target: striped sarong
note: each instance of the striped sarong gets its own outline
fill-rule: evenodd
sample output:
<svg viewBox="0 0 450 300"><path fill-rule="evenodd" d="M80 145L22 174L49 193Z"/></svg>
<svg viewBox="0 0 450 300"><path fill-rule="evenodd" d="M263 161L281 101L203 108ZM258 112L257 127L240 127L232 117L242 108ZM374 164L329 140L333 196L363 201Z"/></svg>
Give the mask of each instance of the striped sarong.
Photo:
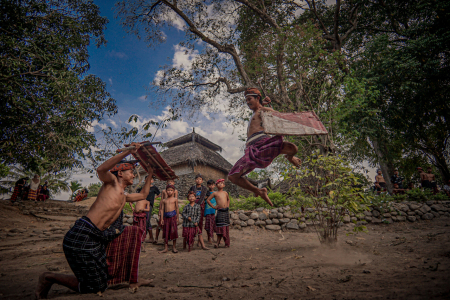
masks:
<svg viewBox="0 0 450 300"><path fill-rule="evenodd" d="M222 236L224 240L225 244L225 246L229 247L230 245L229 228L229 226L223 226L221 227L216 227L216 229L215 231L218 236Z"/></svg>
<svg viewBox="0 0 450 300"><path fill-rule="evenodd" d="M265 168L271 164L272 162L281 152L283 144L283 137L278 135L273 137L267 136L262 136L262 138L259 138L248 143L245 150L244 156L237 161L230 171L229 175L242 172L243 170L242 176L246 175L252 171L256 168ZM257 135L264 132L257 132L248 138L248 140Z"/></svg>
<svg viewBox="0 0 450 300"><path fill-rule="evenodd" d="M37 190L35 190L29 189L28 196L28 200L32 200L36 201L37 195Z"/></svg>
<svg viewBox="0 0 450 300"><path fill-rule="evenodd" d="M207 233L208 237L209 237L212 239L214 235L215 221L215 215L213 214L209 214L205 216L205 229Z"/></svg>
<svg viewBox="0 0 450 300"><path fill-rule="evenodd" d="M192 246L193 248L195 237L197 236L198 232L198 227L183 227L182 237L186 239L186 243L188 246L189 252L191 249Z"/></svg>
<svg viewBox="0 0 450 300"><path fill-rule="evenodd" d="M218 227L229 226L230 224L229 208L219 208L221 209L217 209L217 214L215 219L216 223L216 227Z"/></svg>
<svg viewBox="0 0 450 300"><path fill-rule="evenodd" d="M175 209L174 211L166 213L164 213L163 235L166 245L169 241L176 240L178 237L178 232L177 225L178 227L177 220L177 215Z"/></svg>
<svg viewBox="0 0 450 300"><path fill-rule="evenodd" d="M145 240L147 231L146 223L147 219L147 215L146 212L141 212L139 213L133 212L133 226L137 226L138 227L143 231L142 238L143 242Z"/></svg>
<svg viewBox="0 0 450 300"><path fill-rule="evenodd" d="M142 230L136 226L126 226L122 234L121 234L111 242L108 245L106 249L106 259L108 267L108 284L111 285L117 284L125 282L132 283L138 283L138 274L139 260L142 241Z"/></svg>
<svg viewBox="0 0 450 300"><path fill-rule="evenodd" d="M21 187L17 186L15 186L13 193L11 196L10 200L14 202L14 200L15 202L17 198L20 193L21 189Z"/></svg>

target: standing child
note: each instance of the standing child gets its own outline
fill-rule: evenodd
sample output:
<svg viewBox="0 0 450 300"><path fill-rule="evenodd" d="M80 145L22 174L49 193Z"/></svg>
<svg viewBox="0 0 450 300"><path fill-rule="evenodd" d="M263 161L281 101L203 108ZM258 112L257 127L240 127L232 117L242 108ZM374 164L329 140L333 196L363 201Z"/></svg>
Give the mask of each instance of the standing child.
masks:
<svg viewBox="0 0 450 300"><path fill-rule="evenodd" d="M135 207L133 213L133 226L135 226L139 227L142 231L142 244L141 248L145 253L144 245L144 241L146 237L146 229L147 213L150 209L150 205L149 201L145 200L141 200L136 202Z"/></svg>
<svg viewBox="0 0 450 300"><path fill-rule="evenodd" d="M200 237L202 236L203 224L203 218L205 206L205 201L207 197L206 197L208 190L205 186L202 185L203 181L203 177L201 174L197 174L195 178L195 182L196 184L189 189L194 192L196 196L196 203L200 205L201 209L201 214L199 222L199 235L198 246L200 243Z"/></svg>
<svg viewBox="0 0 450 300"><path fill-rule="evenodd" d="M214 241L215 243L214 238L215 216L215 209L212 207L207 203L205 205L204 218L205 216L205 230L207 233L208 239L208 241L211 245ZM208 180L207 185L209 190L207 193L207 197L209 197L214 191L215 186L215 182L212 180ZM214 207L216 205L216 201L213 197L210 201Z"/></svg>
<svg viewBox="0 0 450 300"><path fill-rule="evenodd" d="M178 199L174 197L175 187L172 185L167 185L166 190L167 198L161 200L160 207L160 217L161 223L163 230L163 234L165 249L159 253L164 253L168 252L168 242L173 240L173 244L172 251L174 253L179 253L176 249L176 240L178 237L178 228L177 230L179 216Z"/></svg>
<svg viewBox="0 0 450 300"><path fill-rule="evenodd" d="M183 249L186 249L186 244L188 244L189 252L190 252L192 245L193 247L195 237L198 233L198 223L200 219L201 209L199 204L195 203L196 199L195 195L193 191L189 191L188 196L189 203L184 208L182 213L183 221ZM205 247L203 239L200 234L199 238L201 242L202 249L209 250L209 249Z"/></svg>
<svg viewBox="0 0 450 300"><path fill-rule="evenodd" d="M162 229L161 220L162 222L162 217L161 204L164 199L168 198L166 191L167 190L163 190L161 193L161 197L160 208L158 215L159 217L158 221L158 225L155 232L155 238L153 242L153 244L157 244L157 241L159 237L159 234ZM174 186L175 184L174 180L168 180L166 184ZM173 196L177 199L178 199L178 192L175 188Z"/></svg>
<svg viewBox="0 0 450 300"><path fill-rule="evenodd" d="M213 247L218 248L221 240L223 237L225 244L226 249L230 246L229 227L230 224L229 209L230 200L227 192L223 191L225 184L224 179L217 179L216 184L218 191L213 193L208 197L206 201L210 206L215 208L217 211L215 231L217 235L217 244ZM217 205L213 206L211 202L212 197L216 199Z"/></svg>
<svg viewBox="0 0 450 300"><path fill-rule="evenodd" d="M152 229L151 220L152 213L154 205L154 201L156 197L157 199L161 193L158 188L154 184L153 186L154 180L152 177L150 180L152 185L150 188L149 194L147 195L146 200L149 201L150 207L149 211L147 213L147 217L146 226L149 236L149 241L147 242L153 243L154 241Z"/></svg>

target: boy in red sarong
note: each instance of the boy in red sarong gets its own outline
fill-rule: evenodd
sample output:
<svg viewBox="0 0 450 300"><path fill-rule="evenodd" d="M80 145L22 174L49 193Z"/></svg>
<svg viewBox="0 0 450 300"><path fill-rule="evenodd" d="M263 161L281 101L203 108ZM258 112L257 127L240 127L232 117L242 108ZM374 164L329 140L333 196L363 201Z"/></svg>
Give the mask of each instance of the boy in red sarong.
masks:
<svg viewBox="0 0 450 300"><path fill-rule="evenodd" d="M227 249L230 245L229 228L230 223L229 208L230 201L229 196L227 192L223 190L225 186L225 179L217 179L216 184L218 190L209 196L206 201L210 206L217 210L215 229L217 236L217 244L213 246L218 249L221 239L224 239L225 246ZM211 202L212 197L216 199L217 205L213 205Z"/></svg>
<svg viewBox="0 0 450 300"><path fill-rule="evenodd" d="M215 218L215 209L211 207L208 203L205 203L204 215L205 225L205 230L207 233L208 238L208 242L211 244L216 241L214 240ZM207 197L208 197L214 192L215 186L215 182L212 180L208 180L207 185L207 186L209 190L207 193ZM215 207L216 203L215 198L212 198L210 201Z"/></svg>
<svg viewBox="0 0 450 300"><path fill-rule="evenodd" d="M265 134L262 125L261 111L275 111L271 108L264 107L263 105L270 103L270 98L266 97L262 102L260 90L253 88L248 88L244 93L247 105L254 112L249 122L247 132L247 139L245 153L243 157L237 161L228 174L228 179L235 184L254 193L255 196L259 196L265 200L269 205L273 206L267 194L267 188L257 188L247 180L244 176L256 168L265 168L270 165L275 158L283 153L289 162L298 167L301 163L300 159L294 156L298 150L297 146L288 142L283 142L283 138L280 134L272 137Z"/></svg>
<svg viewBox="0 0 450 300"><path fill-rule="evenodd" d="M188 196L189 203L184 208L182 213L183 221L183 231L182 235L184 239L183 240L183 248L185 251L187 243L190 253L192 245L193 247L195 237L198 233L198 223L200 219L201 209L199 204L195 203L196 199L195 193L193 191L189 191ZM200 239L202 248L204 250L209 250L205 245L203 239Z"/></svg>
<svg viewBox="0 0 450 300"><path fill-rule="evenodd" d="M142 231L142 243L144 243L145 237L146 239L147 227L147 213L150 209L150 202L145 199L144 200L138 201L136 202L135 207L133 211L133 226L135 226L139 227ZM141 250L145 253L144 244L142 244Z"/></svg>
<svg viewBox="0 0 450 300"><path fill-rule="evenodd" d="M174 197L175 187L172 185L167 185L166 190L167 198L161 201L160 206L160 211L163 215L161 222L162 227L163 231L164 244L165 246L164 250L158 253L164 253L168 252L168 242L173 240L172 253L178 253L176 246L176 240L178 237L178 228L177 230L179 216L178 199Z"/></svg>
<svg viewBox="0 0 450 300"><path fill-rule="evenodd" d="M157 227L155 231L155 238L153 242L153 244L157 244L157 243L159 236L160 231L162 231L163 225L162 227L161 222L163 219L163 212L161 209L161 204L160 207L158 215L159 219L158 218L158 223ZM166 190L163 190L161 193L161 202L168 197ZM168 180L167 183L169 185L175 186L175 181L173 180ZM177 198L178 200L178 192L175 188L173 195L173 197Z"/></svg>

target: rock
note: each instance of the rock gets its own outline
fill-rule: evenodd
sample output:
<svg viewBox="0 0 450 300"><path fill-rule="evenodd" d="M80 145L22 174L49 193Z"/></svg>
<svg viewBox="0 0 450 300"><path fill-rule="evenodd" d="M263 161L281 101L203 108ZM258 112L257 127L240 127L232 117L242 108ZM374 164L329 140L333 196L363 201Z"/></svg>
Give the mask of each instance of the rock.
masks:
<svg viewBox="0 0 450 300"><path fill-rule="evenodd" d="M372 212L368 211L364 211L364 215L366 216L370 216L371 217L373 215Z"/></svg>
<svg viewBox="0 0 450 300"><path fill-rule="evenodd" d="M355 217L351 217L351 219L350 217L351 221L355 221L359 220Z"/></svg>
<svg viewBox="0 0 450 300"><path fill-rule="evenodd" d="M414 211L410 211L406 213L410 216L414 216L415 214L415 212Z"/></svg>
<svg viewBox="0 0 450 300"><path fill-rule="evenodd" d="M266 221L261 221L263 220L259 221L259 226L265 226L266 225Z"/></svg>
<svg viewBox="0 0 450 300"><path fill-rule="evenodd" d="M260 220L267 220L268 217L267 216L265 213L260 213L258 217Z"/></svg>
<svg viewBox="0 0 450 300"><path fill-rule="evenodd" d="M239 215L233 213L230 215L231 219L236 220L240 219L239 218Z"/></svg>
<svg viewBox="0 0 450 300"><path fill-rule="evenodd" d="M376 224L380 224L382 222L381 219L377 218L372 218L372 223Z"/></svg>
<svg viewBox="0 0 450 300"><path fill-rule="evenodd" d="M265 228L269 230L274 230L272 231L281 230L281 227L278 225L267 225Z"/></svg>
<svg viewBox="0 0 450 300"><path fill-rule="evenodd" d="M373 210L372 213L374 217L379 217L380 216L380 212L376 211L378 210Z"/></svg>
<svg viewBox="0 0 450 300"><path fill-rule="evenodd" d="M306 211L311 213L312 212L316 211L313 209L315 208L306 208Z"/></svg>
<svg viewBox="0 0 450 300"><path fill-rule="evenodd" d="M423 214L425 214L429 212L430 210L431 212L431 208L427 205L426 204L422 206L420 210Z"/></svg>
<svg viewBox="0 0 450 300"><path fill-rule="evenodd" d="M128 218L132 218L133 216L134 215L125 214L124 217Z"/></svg>
<svg viewBox="0 0 450 300"><path fill-rule="evenodd" d="M360 213L356 215L356 218L360 220L365 218L365 215L361 213Z"/></svg>
<svg viewBox="0 0 450 300"><path fill-rule="evenodd" d="M314 226L314 222L309 219L304 223L308 226Z"/></svg>
<svg viewBox="0 0 450 300"><path fill-rule="evenodd" d="M249 217L253 212L251 211L242 212L245 214L245 215Z"/></svg>
<svg viewBox="0 0 450 300"><path fill-rule="evenodd" d="M151 226L156 228L158 225L157 220L155 218L151 218L150 220Z"/></svg>
<svg viewBox="0 0 450 300"><path fill-rule="evenodd" d="M404 221L407 219L403 216L398 216L396 217L397 221Z"/></svg>
<svg viewBox="0 0 450 300"><path fill-rule="evenodd" d="M250 219L254 220L258 219L259 215L256 213L254 212L250 214Z"/></svg>
<svg viewBox="0 0 450 300"><path fill-rule="evenodd" d="M273 219L272 222L272 224L278 224L281 222L277 219Z"/></svg>
<svg viewBox="0 0 450 300"><path fill-rule="evenodd" d="M278 213L270 213L269 216L270 219L273 219L278 217Z"/></svg>
<svg viewBox="0 0 450 300"><path fill-rule="evenodd" d="M385 218L390 218L391 216L391 214L389 213L384 213L383 216Z"/></svg>
<svg viewBox="0 0 450 300"><path fill-rule="evenodd" d="M277 216L278 219L282 219L283 217L283 213L278 213Z"/></svg>
<svg viewBox="0 0 450 300"><path fill-rule="evenodd" d="M284 218L287 218L292 219L293 218L293 214L290 212L286 212L283 214Z"/></svg>
<svg viewBox="0 0 450 300"><path fill-rule="evenodd" d="M424 213L420 210L416 210L415 213L416 211L416 215L422 216Z"/></svg>
<svg viewBox="0 0 450 300"><path fill-rule="evenodd" d="M293 217L297 219L301 217L301 214L299 213L295 213Z"/></svg>
<svg viewBox="0 0 450 300"><path fill-rule="evenodd" d="M395 211L392 211L390 212L391 216L396 216L399 214Z"/></svg>
<svg viewBox="0 0 450 300"><path fill-rule="evenodd" d="M305 222L306 221L305 217L301 217L300 220L301 222Z"/></svg>
<svg viewBox="0 0 450 300"><path fill-rule="evenodd" d="M248 227L249 226L251 226L255 225L255 221L253 219L249 219L247 222Z"/></svg>
<svg viewBox="0 0 450 300"><path fill-rule="evenodd" d="M260 207L255 210L258 212L263 212L264 210L264 208L262 207Z"/></svg>
<svg viewBox="0 0 450 300"><path fill-rule="evenodd" d="M343 218L343 222L345 223L349 223L350 221L350 216L349 215L345 215Z"/></svg>
<svg viewBox="0 0 450 300"><path fill-rule="evenodd" d="M303 229L307 227L307 225L303 222L299 224L299 228Z"/></svg>
<svg viewBox="0 0 450 300"><path fill-rule="evenodd" d="M270 213L274 213L277 214L278 213L278 209L276 208L273 209L272 210L271 208Z"/></svg>
<svg viewBox="0 0 450 300"><path fill-rule="evenodd" d="M299 223L297 219L291 219L289 223L299 224L297 223Z"/></svg>
<svg viewBox="0 0 450 300"><path fill-rule="evenodd" d="M440 214L438 212L432 211L431 213L433 214L435 218L441 217L440 216Z"/></svg>
<svg viewBox="0 0 450 300"><path fill-rule="evenodd" d="M279 220L281 224L289 223L290 221L290 219L288 218L284 218Z"/></svg>
<svg viewBox="0 0 450 300"><path fill-rule="evenodd" d="M420 217L424 220L430 220L434 218L434 215L431 213L426 213L424 214Z"/></svg>
<svg viewBox="0 0 450 300"><path fill-rule="evenodd" d="M411 222L415 222L416 221L416 217L414 216L409 216L408 215L407 220Z"/></svg>
<svg viewBox="0 0 450 300"><path fill-rule="evenodd" d="M127 221L128 224L132 225L133 223L133 218L129 218Z"/></svg>
<svg viewBox="0 0 450 300"><path fill-rule="evenodd" d="M426 201L426 205L430 206L434 204L434 201L432 200L430 201Z"/></svg>
<svg viewBox="0 0 450 300"><path fill-rule="evenodd" d="M368 222L371 222L372 221L372 217L366 216L365 220Z"/></svg>
<svg viewBox="0 0 450 300"><path fill-rule="evenodd" d="M239 214L239 219L243 221L246 221L250 218L248 216L242 213Z"/></svg>
<svg viewBox="0 0 450 300"><path fill-rule="evenodd" d="M397 217L396 216L392 216L391 219L395 222L397 222Z"/></svg>
<svg viewBox="0 0 450 300"><path fill-rule="evenodd" d="M281 206L279 209L278 207L278 212L281 213L285 212L284 211L284 210Z"/></svg>
<svg viewBox="0 0 450 300"><path fill-rule="evenodd" d="M233 223L235 225L240 225L241 224L241 220L234 220Z"/></svg>
<svg viewBox="0 0 450 300"><path fill-rule="evenodd" d="M288 229L298 230L299 228L300 227L296 224L294 223L287 223L286 226L287 230Z"/></svg>
<svg viewBox="0 0 450 300"><path fill-rule="evenodd" d="M265 219L265 223L268 225L271 225L272 224L272 220L268 219L266 221Z"/></svg>
<svg viewBox="0 0 450 300"><path fill-rule="evenodd" d="M430 207L430 208L435 211L444 211L446 210L445 207L439 204L435 204Z"/></svg>
<svg viewBox="0 0 450 300"><path fill-rule="evenodd" d="M391 218L387 218L383 220L384 223L389 224L393 223L393 220Z"/></svg>
<svg viewBox="0 0 450 300"><path fill-rule="evenodd" d="M247 225L248 224L244 221L243 220L240 224L241 227L246 227Z"/></svg>
<svg viewBox="0 0 450 300"><path fill-rule="evenodd" d="M416 204L409 204L409 208L414 211L415 210L420 209L421 206Z"/></svg>
<svg viewBox="0 0 450 300"><path fill-rule="evenodd" d="M355 224L358 226L366 225L369 224L365 221L361 220L362 221L359 221Z"/></svg>

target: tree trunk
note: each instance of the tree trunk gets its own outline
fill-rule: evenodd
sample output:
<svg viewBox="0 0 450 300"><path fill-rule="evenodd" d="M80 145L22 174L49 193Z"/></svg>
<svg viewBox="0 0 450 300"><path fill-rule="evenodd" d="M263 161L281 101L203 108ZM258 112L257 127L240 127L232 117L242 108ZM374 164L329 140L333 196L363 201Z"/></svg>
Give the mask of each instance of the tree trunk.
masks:
<svg viewBox="0 0 450 300"><path fill-rule="evenodd" d="M386 156L383 152L378 139L376 138L372 138L369 140L371 140L375 153L378 158L378 162L384 178L385 179L388 192L391 194L393 193L393 188L392 184L390 180L389 171L388 161L386 160Z"/></svg>

